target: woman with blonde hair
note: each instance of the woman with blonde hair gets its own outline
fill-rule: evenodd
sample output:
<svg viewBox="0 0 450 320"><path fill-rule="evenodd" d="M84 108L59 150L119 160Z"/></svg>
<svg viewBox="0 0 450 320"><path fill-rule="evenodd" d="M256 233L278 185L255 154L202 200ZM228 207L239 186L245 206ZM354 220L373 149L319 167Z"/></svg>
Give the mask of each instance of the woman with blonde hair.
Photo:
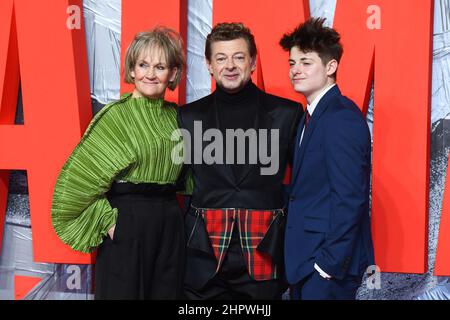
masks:
<svg viewBox="0 0 450 320"><path fill-rule="evenodd" d="M134 85L134 92L123 95L120 100L107 105L93 119L79 143L75 148L59 174L54 191L52 207L52 223L60 239L74 249L83 252L90 252L98 248L95 271L95 299L175 299L180 297L183 278L184 241L183 218L176 199L176 191L184 187L181 177L182 166L171 161L171 152L178 142L170 140L173 131L178 130L176 120L176 105L164 100L166 88L174 90L179 83L185 60L180 36L172 30L162 27L137 34L127 51L125 61L125 81Z"/></svg>

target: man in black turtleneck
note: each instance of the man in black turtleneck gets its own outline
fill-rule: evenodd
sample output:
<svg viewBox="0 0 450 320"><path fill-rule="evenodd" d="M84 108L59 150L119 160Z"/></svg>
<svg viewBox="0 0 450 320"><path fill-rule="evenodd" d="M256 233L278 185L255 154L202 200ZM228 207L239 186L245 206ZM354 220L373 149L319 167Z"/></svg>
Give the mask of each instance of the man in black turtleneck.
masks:
<svg viewBox="0 0 450 320"><path fill-rule="evenodd" d="M208 96L179 108L178 117L179 127L184 130L185 150L194 151L185 158L194 182L191 205L185 217L187 252L185 280L185 294L187 299L279 299L286 288L283 275L283 255L284 195L282 183L289 158L289 151L292 140L295 136L296 125L303 111L299 103L264 93L251 82L251 75L256 66L256 44L250 30L240 23L222 23L215 26L207 38L205 52L208 68L216 83L216 90ZM198 135L200 127L202 135Z"/></svg>

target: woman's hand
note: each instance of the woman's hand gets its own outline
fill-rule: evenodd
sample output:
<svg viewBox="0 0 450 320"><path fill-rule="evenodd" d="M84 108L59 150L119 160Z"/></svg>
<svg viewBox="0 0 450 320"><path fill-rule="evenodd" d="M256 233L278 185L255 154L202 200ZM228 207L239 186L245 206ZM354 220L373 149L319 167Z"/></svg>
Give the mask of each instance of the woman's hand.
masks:
<svg viewBox="0 0 450 320"><path fill-rule="evenodd" d="M108 230L108 234L111 240L113 240L115 228L116 225L114 225Z"/></svg>

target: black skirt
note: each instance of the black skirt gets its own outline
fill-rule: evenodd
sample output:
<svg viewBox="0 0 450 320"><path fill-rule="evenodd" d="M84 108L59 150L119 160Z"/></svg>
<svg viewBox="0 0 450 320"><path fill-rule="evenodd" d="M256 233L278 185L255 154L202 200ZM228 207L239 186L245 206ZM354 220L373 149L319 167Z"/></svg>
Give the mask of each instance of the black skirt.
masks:
<svg viewBox="0 0 450 320"><path fill-rule="evenodd" d="M169 185L119 183L114 183L107 195L112 208L117 208L119 213L114 234L112 241L108 234L98 249L95 270L95 299L177 299L181 297L183 283L185 248L184 238L183 219L175 194L175 186Z"/></svg>

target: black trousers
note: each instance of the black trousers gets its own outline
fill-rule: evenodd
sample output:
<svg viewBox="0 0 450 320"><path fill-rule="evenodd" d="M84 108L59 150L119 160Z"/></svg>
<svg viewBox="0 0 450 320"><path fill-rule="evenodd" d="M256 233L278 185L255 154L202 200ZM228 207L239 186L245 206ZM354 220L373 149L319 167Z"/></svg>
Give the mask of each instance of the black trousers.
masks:
<svg viewBox="0 0 450 320"><path fill-rule="evenodd" d="M201 290L197 290L186 285L184 289L184 298L192 300L280 300L283 293L287 287L285 282L279 279L263 281L257 281L249 276L241 248L238 229L235 224L232 236L225 258L219 271Z"/></svg>
<svg viewBox="0 0 450 320"><path fill-rule="evenodd" d="M144 185L117 184L108 195L111 206L117 208L119 213L113 240L107 235L98 249L95 269L95 299L176 299L181 297L183 280L185 247L184 240L184 225L181 211L176 200L175 191L160 186L148 184Z"/></svg>

